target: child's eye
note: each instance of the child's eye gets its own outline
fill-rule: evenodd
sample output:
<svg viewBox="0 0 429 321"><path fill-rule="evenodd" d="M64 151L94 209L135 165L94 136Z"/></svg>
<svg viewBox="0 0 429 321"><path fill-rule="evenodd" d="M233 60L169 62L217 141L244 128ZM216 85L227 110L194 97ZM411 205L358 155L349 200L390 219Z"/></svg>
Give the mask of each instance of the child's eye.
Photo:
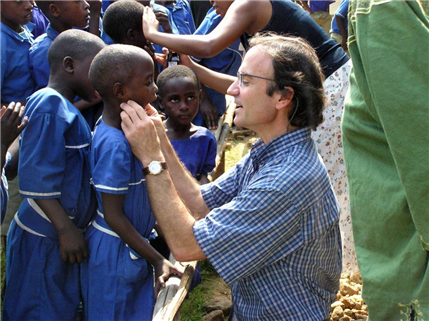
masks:
<svg viewBox="0 0 429 321"><path fill-rule="evenodd" d="M153 82L153 81L152 77L146 84L146 86L150 86Z"/></svg>
<svg viewBox="0 0 429 321"><path fill-rule="evenodd" d="M190 101L194 100L195 98L195 96L189 96L186 98Z"/></svg>
<svg viewBox="0 0 429 321"><path fill-rule="evenodd" d="M172 98L171 97L170 102L175 103L179 102L178 101L178 99L176 98Z"/></svg>

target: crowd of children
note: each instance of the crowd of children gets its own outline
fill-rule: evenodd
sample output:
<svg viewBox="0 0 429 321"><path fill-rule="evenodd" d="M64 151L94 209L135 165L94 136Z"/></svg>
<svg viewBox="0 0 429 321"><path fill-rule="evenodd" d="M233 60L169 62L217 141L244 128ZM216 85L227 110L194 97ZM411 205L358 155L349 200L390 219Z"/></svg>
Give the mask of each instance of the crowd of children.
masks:
<svg viewBox="0 0 429 321"><path fill-rule="evenodd" d="M145 1L102 1L81 1L40 1L37 5L32 1L1 1L1 97L2 109L2 181L2 222L6 212L8 184L3 169L13 168L19 158L19 193L22 198L8 209L14 217L8 233L6 264L6 288L3 313L3 320L74 320L83 302L83 316L88 320L151 320L154 304L153 290L159 288L171 274L182 274L150 244L149 239L156 225L150 206L142 165L133 154L121 128L120 103L132 100L143 106L153 103L168 116L164 123L168 137L179 157L194 178L202 184L209 183L208 174L215 168L216 140L207 128L214 129L226 106L224 95L201 84L196 73L186 66L165 67L165 53L160 46L147 40L143 31L142 18L145 6L151 6L160 25L158 31L167 33L202 36L212 33L224 19L218 10L210 9L201 25L196 28L189 3L185 0L149 2ZM213 57L193 58L197 62L215 71L235 76L241 63L242 55L238 38ZM349 60L339 54L338 62L329 75ZM10 195L18 194L18 186L9 188ZM343 34L342 22L334 32Z"/></svg>

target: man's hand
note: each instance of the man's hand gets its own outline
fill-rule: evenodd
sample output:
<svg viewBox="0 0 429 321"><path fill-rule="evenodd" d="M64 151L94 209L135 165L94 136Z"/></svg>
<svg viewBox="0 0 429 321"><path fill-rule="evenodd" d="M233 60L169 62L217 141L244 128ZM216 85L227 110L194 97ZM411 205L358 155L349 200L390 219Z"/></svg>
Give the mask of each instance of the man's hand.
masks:
<svg viewBox="0 0 429 321"><path fill-rule="evenodd" d="M69 264L81 263L85 259L89 257L88 251L86 245L83 234L71 223L68 228L57 232L58 234L61 252L61 258L64 263L71 263Z"/></svg>
<svg viewBox="0 0 429 321"><path fill-rule="evenodd" d="M144 10L143 16L142 18L143 32L147 40L153 41L152 40L151 36L157 32L159 27L159 21L158 21L156 16L152 9L148 7L145 7Z"/></svg>
<svg viewBox="0 0 429 321"><path fill-rule="evenodd" d="M120 113L122 121L121 126L135 156L146 166L153 160L164 161L163 154L162 156L160 142L156 130L155 123L161 121L158 116L156 109L149 105L145 106L145 109L135 102L133 101L128 101L127 103L123 103L119 106L124 110Z"/></svg>
<svg viewBox="0 0 429 321"><path fill-rule="evenodd" d="M19 102L17 103L11 102L8 107L2 106L1 111L1 141L2 149L4 148L8 149L9 147L23 130L26 126L28 122L28 118L26 115L21 123L25 108Z"/></svg>
<svg viewBox="0 0 429 321"><path fill-rule="evenodd" d="M156 298L158 294L161 287L165 287L165 282L173 275L181 277L183 274L183 272L178 270L178 269L167 260L165 259L158 261L154 266L155 270L155 276L156 282L154 292L155 290L155 296Z"/></svg>

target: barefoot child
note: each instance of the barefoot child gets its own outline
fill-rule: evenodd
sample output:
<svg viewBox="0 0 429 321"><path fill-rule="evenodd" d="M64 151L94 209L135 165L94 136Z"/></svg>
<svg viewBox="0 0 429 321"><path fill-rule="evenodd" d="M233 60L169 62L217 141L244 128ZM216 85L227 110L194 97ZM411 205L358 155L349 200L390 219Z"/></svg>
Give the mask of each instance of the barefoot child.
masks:
<svg viewBox="0 0 429 321"><path fill-rule="evenodd" d="M59 35L53 43L49 52L50 76L48 87L40 90L32 95L25 106L29 123L21 135L19 173L20 194L24 199L13 221L8 235L6 265L6 291L4 301L3 320L74 320L80 300L79 265L88 255L82 231L88 224L95 211L95 200L91 195L89 167L89 157L91 138L91 132L84 118L72 103L76 95L90 101L98 97L88 78L88 72L90 64L95 55L105 46L101 39L84 31L76 30L68 30Z"/></svg>
<svg viewBox="0 0 429 321"><path fill-rule="evenodd" d="M212 171L215 165L216 151L216 140L212 133L204 127L196 126L191 123L198 111L201 96L200 83L197 76L190 68L183 66L175 66L165 69L159 76L157 82L159 89L158 95L160 99L160 106L167 111L168 118L164 123L168 137L180 159L195 179L204 184L209 182L207 177L208 173Z"/></svg>
<svg viewBox="0 0 429 321"><path fill-rule="evenodd" d="M163 256L150 246L147 240L156 221L151 210L141 162L134 156L121 128L120 103L133 100L144 106L155 100L157 88L154 82L154 67L153 60L143 49L127 45L111 45L98 54L91 65L89 76L92 83L103 99L104 105L103 114L95 130L92 146L91 157L92 180L96 191L98 203L98 214L87 231L86 239L91 257L84 266L82 273L82 280L85 320L151 320L154 306L153 266L155 270L157 285L162 285L171 273L181 274Z"/></svg>

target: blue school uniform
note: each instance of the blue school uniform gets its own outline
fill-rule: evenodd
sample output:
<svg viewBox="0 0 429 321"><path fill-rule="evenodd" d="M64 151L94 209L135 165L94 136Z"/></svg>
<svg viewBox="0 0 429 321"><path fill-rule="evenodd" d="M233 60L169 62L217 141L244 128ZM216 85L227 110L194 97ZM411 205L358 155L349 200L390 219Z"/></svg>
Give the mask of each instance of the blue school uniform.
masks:
<svg viewBox="0 0 429 321"><path fill-rule="evenodd" d="M136 230L144 239L148 238L155 223L155 219L151 210L141 163L132 153L129 145L122 131L107 125L100 119L94 133L92 145L91 158L92 180L96 191L98 203L98 214L87 231L86 236L90 258L82 264L82 290L86 320L151 320L154 306L153 283L153 274L151 265L142 257L128 246L108 225L104 219L104 210L102 202L102 193L113 194L124 194L123 212Z"/></svg>
<svg viewBox="0 0 429 321"><path fill-rule="evenodd" d="M337 10L334 15L334 17L332 20L331 28L330 33L336 33L340 35L341 35L341 32L336 21L335 16L338 16L344 19L344 23L347 31L348 29L348 17L347 19L348 14L349 0L342 0Z"/></svg>
<svg viewBox="0 0 429 321"><path fill-rule="evenodd" d="M48 60L48 52L53 42L59 34L59 32L52 28L50 23L47 28L46 33L40 36L36 39L32 45L29 50L29 59L30 71L33 78L36 84L36 90L43 88L47 86L49 80L50 68Z"/></svg>
<svg viewBox="0 0 429 321"><path fill-rule="evenodd" d="M207 129L201 126L192 136L186 139L170 140L179 158L194 178L199 179L202 174L207 174L213 170L215 166L217 144L214 135Z"/></svg>
<svg viewBox="0 0 429 321"><path fill-rule="evenodd" d="M166 8L171 12L173 21L175 24L180 34L187 34L189 35L194 33L196 29L194 22L190 5L188 1L184 0L177 0L174 6L170 5L166 5Z"/></svg>
<svg viewBox="0 0 429 321"><path fill-rule="evenodd" d="M42 11L41 10L37 5L34 5L33 8L32 15L31 13L32 18L30 23L34 23L34 28L32 31L32 35L33 33L35 39L46 32L47 26L49 25L49 21Z"/></svg>
<svg viewBox="0 0 429 321"><path fill-rule="evenodd" d="M14 101L23 101L35 91L35 85L30 73L29 68L28 51L34 40L30 29L26 26L22 26L23 30L21 33L18 33L1 22L1 102L4 104Z"/></svg>
<svg viewBox="0 0 429 321"><path fill-rule="evenodd" d="M242 62L242 56L239 50L240 40L238 39L219 54L211 58L199 58L193 57L193 60L206 67L214 71L235 76ZM197 35L204 35L208 34L214 30L222 20L221 16L217 14L215 10L212 7L208 12L204 20L194 34ZM226 109L225 95L218 92L210 88L207 88L207 92L213 104L215 105L219 115L223 115ZM194 125L203 126L204 124L200 111L193 121Z"/></svg>
<svg viewBox="0 0 429 321"><path fill-rule="evenodd" d="M3 320L74 320L76 310L80 301L79 264L70 265L62 263L57 231L44 212L36 203L34 199L57 199L68 216L78 229L84 229L88 224L95 213L96 203L91 191L89 158L91 138L91 134L88 124L73 104L52 88L45 88L32 95L26 106L26 114L29 118L29 123L21 135L19 173L20 194L24 199L12 223L8 236L6 264L8 268L6 274L7 288L4 301Z"/></svg>

